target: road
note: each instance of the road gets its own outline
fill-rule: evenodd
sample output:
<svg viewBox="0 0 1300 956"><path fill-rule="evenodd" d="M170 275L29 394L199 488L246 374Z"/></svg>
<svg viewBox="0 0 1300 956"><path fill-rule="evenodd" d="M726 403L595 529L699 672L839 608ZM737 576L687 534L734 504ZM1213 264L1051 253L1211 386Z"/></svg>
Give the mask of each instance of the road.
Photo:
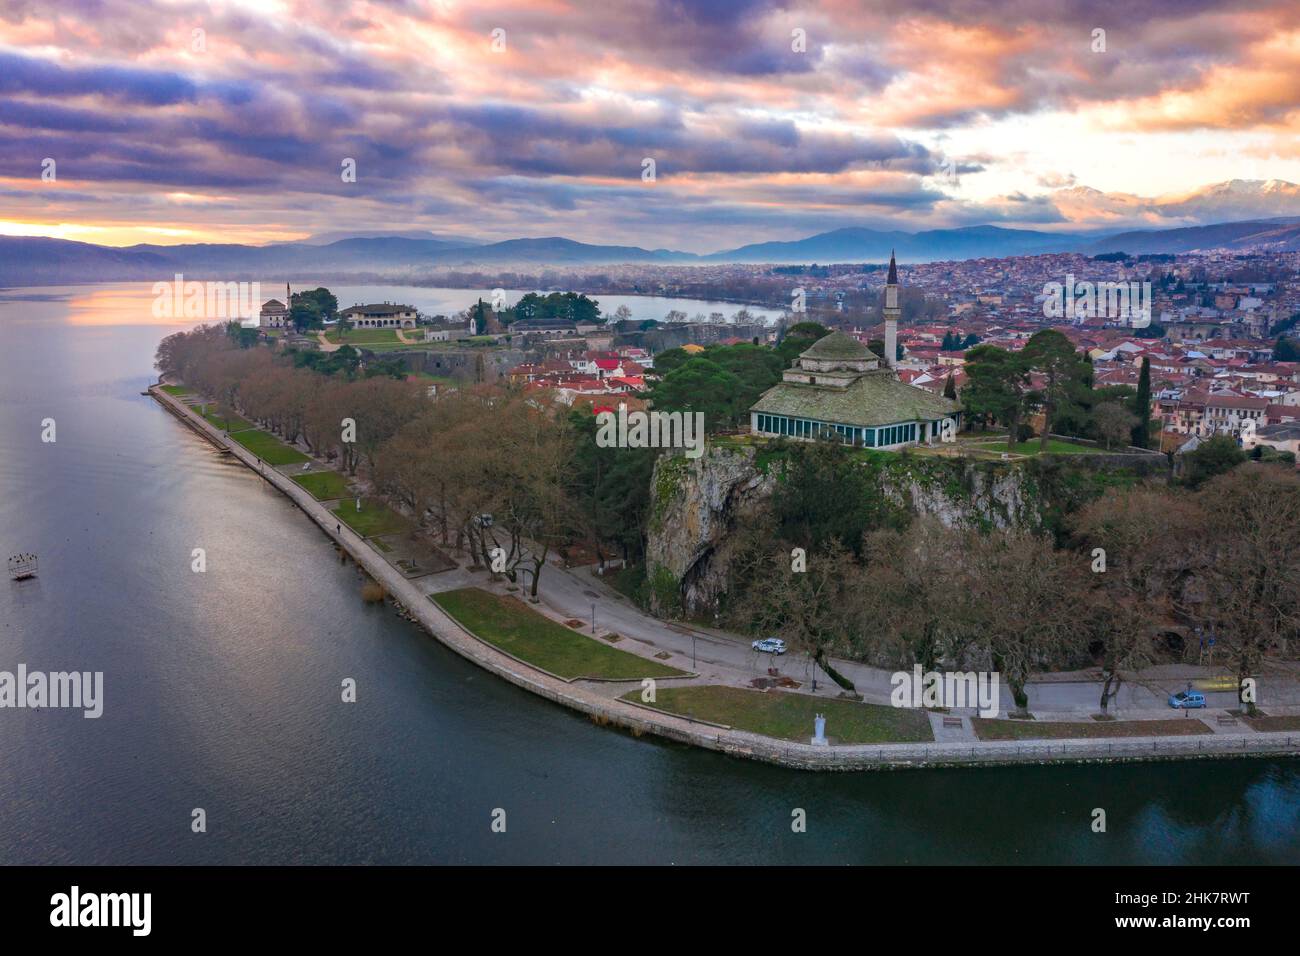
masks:
<svg viewBox="0 0 1300 956"><path fill-rule="evenodd" d="M564 618L591 621L594 606L598 634L611 632L674 655L671 665L687 668L713 681L746 687L753 678L766 676L769 666L803 683L802 692L810 692L815 669L818 696L836 697L841 689L806 657L792 653L780 657L751 650L750 639L714 628L660 621L637 608L630 600L593 574L590 567L567 569L549 562L542 575L539 596L543 604ZM1150 717L1180 715L1167 704L1169 693L1185 689L1189 680L1224 672L1220 667L1202 668L1185 666L1157 668L1140 683L1125 682L1110 707L1113 713ZM1032 680L1027 687L1030 709L1041 716L1061 714L1091 715L1099 710L1100 681L1084 679L1062 679L1060 674L1044 680ZM832 666L851 681L866 700L889 704L892 672L851 661L832 659ZM1260 678L1260 705L1300 706L1300 682ZM486 583L486 574L461 570L429 578L437 590ZM1205 692L1209 709L1237 707L1234 691ZM1002 687L1003 706L1011 705L1009 692Z"/></svg>

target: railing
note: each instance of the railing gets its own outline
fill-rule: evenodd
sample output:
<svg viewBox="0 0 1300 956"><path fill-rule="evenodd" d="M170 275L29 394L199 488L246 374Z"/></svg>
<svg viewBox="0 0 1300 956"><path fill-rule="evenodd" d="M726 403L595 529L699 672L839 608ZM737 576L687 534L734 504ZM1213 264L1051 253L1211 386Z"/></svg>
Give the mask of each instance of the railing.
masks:
<svg viewBox="0 0 1300 956"><path fill-rule="evenodd" d="M1201 735L1142 741L1065 741L1054 743L984 742L972 745L944 744L893 745L876 747L839 747L825 748L808 746L772 748L789 764L828 768L929 763L971 763L1008 761L1112 759L1170 757L1194 757L1198 755L1266 754L1300 752L1300 734L1235 736Z"/></svg>

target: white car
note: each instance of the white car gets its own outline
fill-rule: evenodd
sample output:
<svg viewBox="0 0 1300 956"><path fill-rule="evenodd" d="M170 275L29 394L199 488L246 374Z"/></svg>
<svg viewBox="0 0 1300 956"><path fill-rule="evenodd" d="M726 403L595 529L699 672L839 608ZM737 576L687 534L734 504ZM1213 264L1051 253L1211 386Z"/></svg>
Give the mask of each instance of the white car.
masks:
<svg viewBox="0 0 1300 956"><path fill-rule="evenodd" d="M768 638L752 642L751 646L754 651L769 653L780 655L786 653L786 646L783 640L778 638Z"/></svg>

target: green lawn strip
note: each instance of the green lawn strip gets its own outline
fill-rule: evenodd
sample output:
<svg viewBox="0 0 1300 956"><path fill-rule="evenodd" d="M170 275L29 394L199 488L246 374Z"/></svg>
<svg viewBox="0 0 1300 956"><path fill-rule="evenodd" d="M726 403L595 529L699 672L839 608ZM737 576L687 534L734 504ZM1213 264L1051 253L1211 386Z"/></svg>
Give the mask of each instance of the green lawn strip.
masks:
<svg viewBox="0 0 1300 956"><path fill-rule="evenodd" d="M326 332L326 340L333 344L353 344L400 343L395 330L391 329L353 329L348 331L342 339L337 328Z"/></svg>
<svg viewBox="0 0 1300 956"><path fill-rule="evenodd" d="M616 679L683 676L684 672L655 661L616 649L594 638L582 635L534 611L516 598L496 595L477 588L469 587L430 595L431 599L463 626L481 639L521 660L566 679L585 677Z"/></svg>
<svg viewBox="0 0 1300 956"><path fill-rule="evenodd" d="M179 385L165 385L161 387L163 391L173 396L180 396L189 394L193 391L185 386Z"/></svg>
<svg viewBox="0 0 1300 956"><path fill-rule="evenodd" d="M1254 730L1260 732L1295 731L1300 729L1300 715L1293 715L1289 716L1263 716L1251 718L1245 718L1246 723Z"/></svg>
<svg viewBox="0 0 1300 956"><path fill-rule="evenodd" d="M727 725L741 730L790 741L808 742L814 734L814 716L819 713L826 717L825 734L838 744L930 742L934 740L928 717L923 710L896 707L771 690L764 692L720 685L657 688L655 703L645 705L665 712ZM641 690L624 695L624 699L641 702Z"/></svg>
<svg viewBox="0 0 1300 956"><path fill-rule="evenodd" d="M348 498L330 510L356 532L364 537L397 533L409 530L411 526L409 520L394 511L381 501L370 498L362 498L361 509L357 510L354 499Z"/></svg>
<svg viewBox="0 0 1300 956"><path fill-rule="evenodd" d="M313 473L290 476L293 481L301 485L318 500L327 500L347 497L349 493L349 486L345 477L337 472L333 471L323 471Z"/></svg>
<svg viewBox="0 0 1300 956"><path fill-rule="evenodd" d="M982 740L1071 739L1088 739L1156 736L1186 736L1212 733L1211 729L1197 718L1177 718L1158 720L1124 721L1048 722L1032 720L1005 720L972 718L971 724L977 737Z"/></svg>
<svg viewBox="0 0 1300 956"><path fill-rule="evenodd" d="M227 408L209 406L207 411L201 410L203 406L198 406L196 410L200 410L201 416L211 424L227 432L233 432L252 429L255 425Z"/></svg>
<svg viewBox="0 0 1300 956"><path fill-rule="evenodd" d="M309 460L307 456L282 442L274 436L262 430L252 429L233 433L231 437L251 452L272 466L303 462Z"/></svg>
<svg viewBox="0 0 1300 956"><path fill-rule="evenodd" d="M1046 454L1085 454L1110 453L1102 446L1085 446L1049 438ZM1015 444L1011 449L1012 453L1022 455L1035 455L1040 453L1040 443L1038 439ZM1007 451L1006 440L986 442L973 442L965 443L977 450L994 452Z"/></svg>

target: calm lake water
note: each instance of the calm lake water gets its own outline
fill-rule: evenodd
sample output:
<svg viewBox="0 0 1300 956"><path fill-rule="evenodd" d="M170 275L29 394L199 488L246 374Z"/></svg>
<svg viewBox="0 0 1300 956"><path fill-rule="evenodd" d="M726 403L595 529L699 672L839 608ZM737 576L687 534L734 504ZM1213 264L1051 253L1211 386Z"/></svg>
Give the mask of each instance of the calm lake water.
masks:
<svg viewBox="0 0 1300 956"><path fill-rule="evenodd" d="M0 291L0 552L37 551L42 574L25 584L0 580L0 669L104 671L104 716L94 721L68 710L0 710L0 862L5 863L999 863L1300 863L1300 762L1280 760L813 775L757 765L605 729L478 671L386 608L363 605L356 571L288 500L200 439L140 392L151 379L155 344L178 326L150 320L147 288L108 286ZM1107 809L1108 833L1094 835L1089 826L1094 807ZM340 703L340 682L357 680L358 703ZM208 833L191 833L191 810L205 809ZM507 833L489 830L494 807L507 810ZM807 833L791 833L791 811L807 810ZM207 573L191 571L191 550L206 549ZM44 418L56 419L57 442L40 441Z"/></svg>

